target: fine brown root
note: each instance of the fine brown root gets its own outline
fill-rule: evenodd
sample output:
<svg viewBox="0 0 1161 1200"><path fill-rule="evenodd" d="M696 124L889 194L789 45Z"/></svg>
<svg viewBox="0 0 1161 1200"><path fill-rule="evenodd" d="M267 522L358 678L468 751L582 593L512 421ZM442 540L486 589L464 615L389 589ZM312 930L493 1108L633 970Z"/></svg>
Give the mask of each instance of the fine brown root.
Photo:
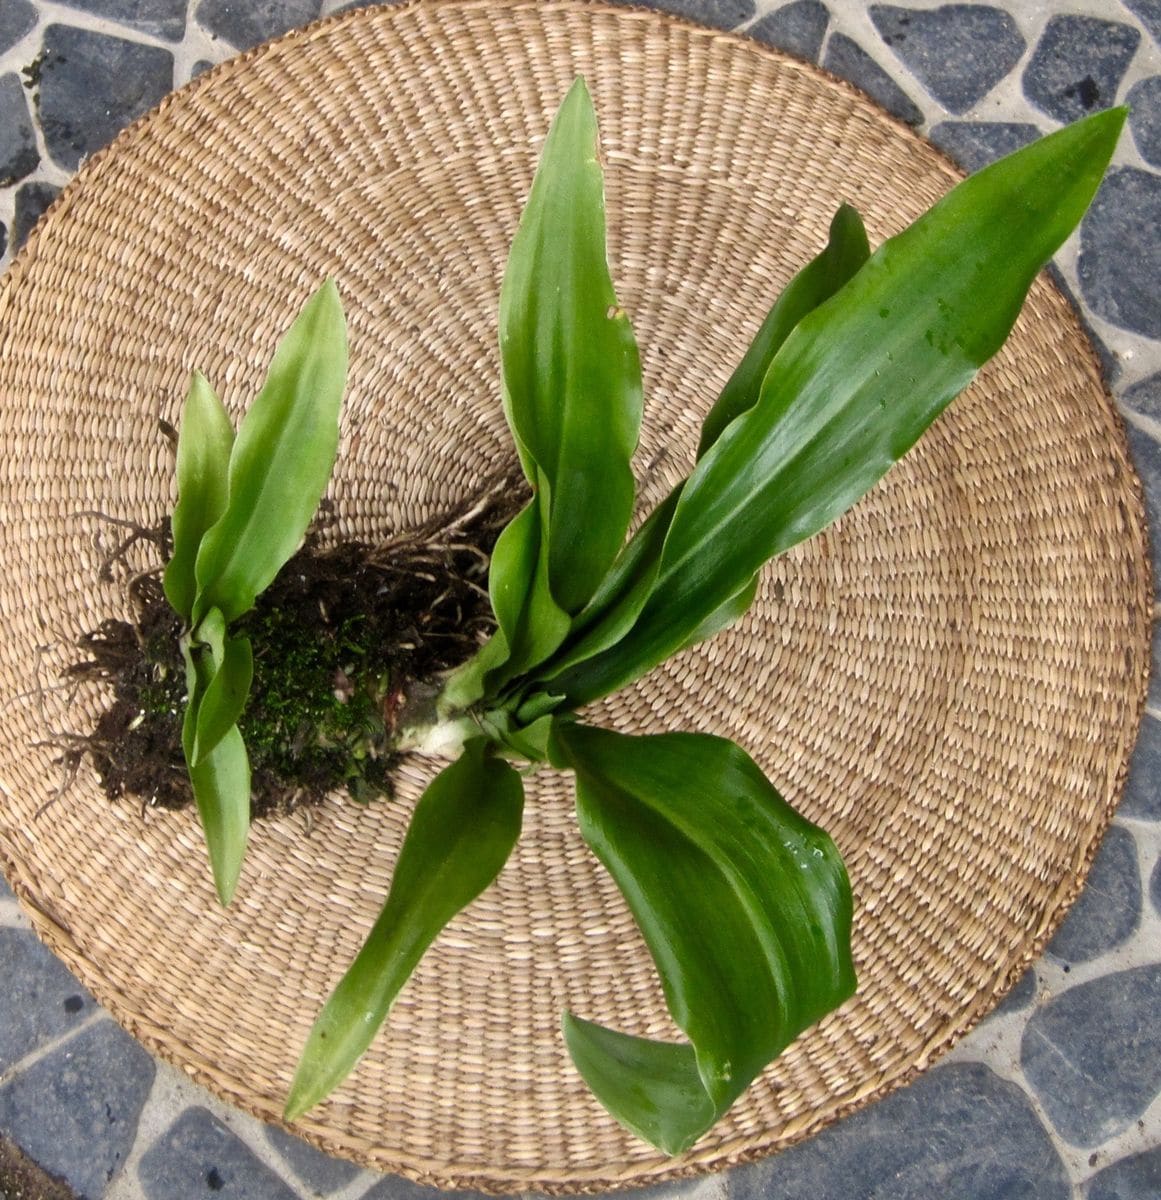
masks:
<svg viewBox="0 0 1161 1200"><path fill-rule="evenodd" d="M408 698L469 658L494 629L486 585L490 553L498 534L528 496L521 478L511 469L498 474L466 501L422 526L374 545L352 542L321 546L317 528L233 632L251 639L255 667L250 697L239 724L251 758L253 815L287 812L343 787L359 802L390 793L397 720ZM179 645L182 622L165 601L159 564L126 580L133 621L107 620L79 640L82 659L66 672L69 680L102 683L112 699L87 737L60 740L65 771L74 771L83 759L91 761L110 799L133 795L147 806L182 807L193 800L180 742L186 680ZM130 526L130 543L149 542L162 551L168 547L168 528ZM108 570L124 564L127 546L120 545L107 558Z"/></svg>

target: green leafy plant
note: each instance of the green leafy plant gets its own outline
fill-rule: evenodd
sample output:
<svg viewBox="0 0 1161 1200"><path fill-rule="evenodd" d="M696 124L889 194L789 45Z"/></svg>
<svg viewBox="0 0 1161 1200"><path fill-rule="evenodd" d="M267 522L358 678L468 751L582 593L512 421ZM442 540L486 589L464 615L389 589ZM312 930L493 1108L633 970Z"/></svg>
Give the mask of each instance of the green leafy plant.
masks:
<svg viewBox="0 0 1161 1200"><path fill-rule="evenodd" d="M335 284L328 281L309 301L276 350L264 385L235 434L226 410L203 375L195 372L185 404L177 450L177 502L172 517L173 553L164 573L164 594L185 625L180 644L186 670L187 699L182 730L182 745L206 839L217 892L223 904L228 904L237 886L250 824L250 764L238 723L253 681L253 656L249 638L231 635L228 626L249 611L299 545L316 510L332 470L338 447L338 422L347 366L345 321Z"/></svg>
<svg viewBox="0 0 1161 1200"><path fill-rule="evenodd" d="M438 703L439 725L410 730L410 744L462 751L432 782L415 809L382 913L313 1027L291 1089L285 1116L293 1120L338 1085L371 1042L419 958L449 919L493 881L519 837L523 792L518 762L574 771L581 834L622 890L659 971L670 1013L687 1042L667 1043L629 1036L567 1013L563 1035L579 1072L615 1119L669 1154L688 1149L795 1036L853 994L851 889L839 854L830 837L795 813L742 748L718 737L685 733L632 737L583 724L575 712L734 621L750 607L764 562L833 522L883 476L1005 341L1035 275L1079 222L1111 158L1126 112L1108 110L1045 138L961 183L912 226L871 253L860 217L848 206L838 209L826 248L790 282L704 422L696 465L626 542L635 500L632 468L642 405L641 370L632 328L614 293L606 257L604 200L595 115L584 83L578 80L553 123L508 262L499 314L504 409L533 498L503 531L492 555L489 589L498 629L475 657L448 679ZM199 625L234 611L218 590L193 605ZM210 662L227 662L211 623L202 636ZM216 735L232 709L203 721ZM230 678L244 678L247 665L239 651Z"/></svg>

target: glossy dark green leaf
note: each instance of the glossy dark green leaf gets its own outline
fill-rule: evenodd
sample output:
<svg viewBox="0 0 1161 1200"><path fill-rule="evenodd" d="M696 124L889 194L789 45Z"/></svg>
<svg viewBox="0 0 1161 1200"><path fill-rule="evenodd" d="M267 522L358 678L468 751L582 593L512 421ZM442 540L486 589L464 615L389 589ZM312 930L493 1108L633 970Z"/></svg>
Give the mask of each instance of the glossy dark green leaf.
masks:
<svg viewBox="0 0 1161 1200"><path fill-rule="evenodd" d="M228 493L228 466L235 433L226 411L203 374L194 371L182 415L176 455L176 479L178 498L172 517L173 555L164 573L164 590L169 603L188 624L191 620L196 593L195 562L203 536L225 511Z"/></svg>
<svg viewBox="0 0 1161 1200"><path fill-rule="evenodd" d="M914 225L882 246L844 288L798 323L766 374L758 404L727 426L686 482L672 520L652 591L631 631L609 650L563 673L552 683L575 707L624 685L681 648L710 613L735 596L766 560L825 527L858 500L906 451L1005 340L1037 271L1076 226L1095 193L1124 121L1123 108L1099 113L1010 155L960 184Z"/></svg>
<svg viewBox="0 0 1161 1200"><path fill-rule="evenodd" d="M848 281L869 256L866 233L857 211L842 204L832 220L828 245L790 281L764 320L754 340L705 420L698 455L703 455L730 422L756 404L764 375L780 347L800 320ZM632 626L653 589L666 536L684 484L680 484L652 512L615 561L585 609L576 619L561 652L554 656L544 676L550 678L614 645ZM743 614L738 605L744 597L740 593L718 611L716 625L710 617L701 636L691 636L690 642L709 636Z"/></svg>
<svg viewBox="0 0 1161 1200"><path fill-rule="evenodd" d="M870 250L863 222L855 209L843 203L831 221L827 246L790 281L768 313L751 345L704 421L697 456L700 460L729 424L757 403L764 378L777 352L799 322L848 282L869 258Z"/></svg>
<svg viewBox="0 0 1161 1200"><path fill-rule="evenodd" d="M356 959L331 995L309 1036L290 1092L285 1116L290 1121L318 1102L344 1079L376 1035L398 994L432 940L449 921L497 877L519 836L524 793L519 775L511 766L493 755L482 737L467 741L461 758L445 769L430 784L419 801L399 855L386 904Z"/></svg>
<svg viewBox="0 0 1161 1200"><path fill-rule="evenodd" d="M671 1154L686 1149L726 1110L757 1074L803 1030L853 994L854 973L850 950L852 901L845 869L830 837L792 810L741 748L721 738L687 733L634 737L558 721L549 747L554 764L576 771L578 816L582 835L620 887L657 965L671 1015L693 1048L630 1038L574 1020L566 1028L577 1066L602 1103L627 1126Z"/></svg>
<svg viewBox="0 0 1161 1200"><path fill-rule="evenodd" d="M229 502L222 516L204 535L195 565L198 590L193 617L195 622L212 607L220 608L229 623L248 610L299 545L324 493L337 453L339 416L347 366L345 322L336 286L330 280L314 294L278 346L262 389L243 419L229 460Z"/></svg>
<svg viewBox="0 0 1161 1200"><path fill-rule="evenodd" d="M567 614L579 613L622 546L633 509L635 489L630 460L637 443L642 406L640 361L631 326L615 295L606 257L603 178L598 153L596 117L584 82L578 78L554 120L512 248L501 293L499 318L504 406L526 474L540 496L547 537L547 576L552 596Z"/></svg>

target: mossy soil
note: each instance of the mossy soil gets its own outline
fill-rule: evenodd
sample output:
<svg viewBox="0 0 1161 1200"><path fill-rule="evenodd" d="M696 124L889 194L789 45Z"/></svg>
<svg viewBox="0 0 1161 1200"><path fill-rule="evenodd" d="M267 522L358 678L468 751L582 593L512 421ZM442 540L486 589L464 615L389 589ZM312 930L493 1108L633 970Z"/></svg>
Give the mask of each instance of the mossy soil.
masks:
<svg viewBox="0 0 1161 1200"><path fill-rule="evenodd" d="M373 544L350 542L328 545L316 529L233 631L252 640L255 682L239 723L251 760L253 816L284 813L342 788L359 803L390 794L400 717L421 698L431 694L441 676L470 657L494 627L486 589L490 551L499 532L527 497L514 474L504 473L452 511L414 531ZM180 745L186 686L179 641L182 624L164 598L160 573L168 551L168 524L130 535L157 548L157 567L127 581L135 620L107 620L80 641L83 658L68 673L76 679L98 680L108 687L109 703L90 734L71 745L64 756L70 769L88 757L110 799L135 798L144 805L179 809L194 799Z"/></svg>

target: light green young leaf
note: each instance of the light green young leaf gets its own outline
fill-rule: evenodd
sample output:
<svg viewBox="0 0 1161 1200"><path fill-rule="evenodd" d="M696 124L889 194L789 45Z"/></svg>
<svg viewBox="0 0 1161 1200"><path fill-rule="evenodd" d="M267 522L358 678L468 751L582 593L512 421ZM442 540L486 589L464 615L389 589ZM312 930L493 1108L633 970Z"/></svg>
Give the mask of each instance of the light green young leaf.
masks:
<svg viewBox="0 0 1161 1200"><path fill-rule="evenodd" d="M576 1065L601 1102L626 1126L670 1154L685 1150L720 1117L760 1071L803 1030L851 996L855 982L850 947L852 900L845 870L831 838L791 809L742 749L721 738L687 733L632 737L559 720L549 747L554 764L576 771L578 816L582 835L620 887L657 965L670 1013L692 1046L670 1045L624 1036L570 1017L565 1030Z"/></svg>
<svg viewBox="0 0 1161 1200"><path fill-rule="evenodd" d="M253 675L253 658L250 639L226 637L223 644L221 661L213 664L213 672L207 683L197 709L195 734L192 749L191 765L196 766L210 754L240 718L248 698Z"/></svg>
<svg viewBox="0 0 1161 1200"><path fill-rule="evenodd" d="M827 246L791 280L768 313L751 345L704 421L697 456L701 459L730 423L757 403L765 376L779 349L802 319L833 295L854 276L871 255L867 235L860 216L852 206L842 204L831 221Z"/></svg>
<svg viewBox="0 0 1161 1200"><path fill-rule="evenodd" d="M164 590L169 603L188 624L191 620L196 594L195 561L203 535L220 518L226 507L228 491L227 474L234 433L228 414L204 376L194 371L182 415L176 455L176 476L178 499L172 517L173 555L164 573Z"/></svg>
<svg viewBox="0 0 1161 1200"><path fill-rule="evenodd" d="M250 767L247 753L240 731L233 725L218 742L214 749L189 768L195 799L205 836L217 893L222 904L229 905L235 892L243 861L250 823Z"/></svg>
<svg viewBox="0 0 1161 1200"><path fill-rule="evenodd" d="M222 516L205 534L196 560L197 595L192 616L195 624L211 607L218 607L229 623L247 611L299 545L323 495L335 461L338 442L338 421L346 373L347 357L345 323L336 286L330 280L314 294L283 339L272 360L265 385L244 417L230 457L228 504Z"/></svg>
<svg viewBox="0 0 1161 1200"><path fill-rule="evenodd" d="M461 758L441 772L426 789L417 806L399 856L386 903L362 949L327 1002L308 1039L286 1104L285 1119L293 1120L322 1099L343 1080L372 1041L399 992L435 936L462 909L495 880L519 837L524 793L518 772L491 752L484 738L467 741Z"/></svg>
<svg viewBox="0 0 1161 1200"><path fill-rule="evenodd" d="M632 328L615 295L606 258L603 178L598 154L596 117L584 82L578 77L553 122L509 258L500 299L500 342L505 412L530 483L541 493L541 517L547 532L547 579L552 597L567 614L579 613L622 546L632 513L635 488L630 462L638 439L642 402L641 367Z"/></svg>
<svg viewBox="0 0 1161 1200"><path fill-rule="evenodd" d="M798 323L766 374L758 404L728 425L685 482L650 595L633 627L615 646L555 677L551 686L576 707L628 683L681 648L709 615L739 593L765 561L825 527L858 500L907 450L1004 341L1038 271L1074 228L1095 194L1124 122L1124 108L1094 115L1028 146L964 181L906 231L884 244L842 290Z"/></svg>

